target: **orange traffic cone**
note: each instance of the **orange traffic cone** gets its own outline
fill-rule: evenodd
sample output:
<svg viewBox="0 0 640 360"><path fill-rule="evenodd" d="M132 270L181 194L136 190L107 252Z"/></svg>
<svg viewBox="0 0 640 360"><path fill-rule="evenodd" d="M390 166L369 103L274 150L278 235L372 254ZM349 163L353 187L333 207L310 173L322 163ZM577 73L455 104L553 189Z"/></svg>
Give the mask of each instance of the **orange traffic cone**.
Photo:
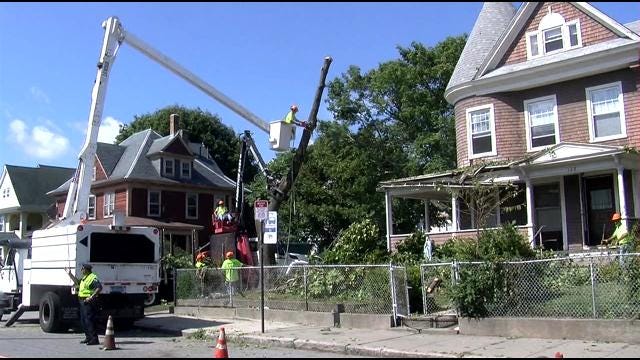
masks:
<svg viewBox="0 0 640 360"><path fill-rule="evenodd" d="M556 352L555 354L555 358L563 358L563 353L559 352Z"/></svg>
<svg viewBox="0 0 640 360"><path fill-rule="evenodd" d="M228 358L228 353L226 344L226 340L224 327L220 327L220 333L215 350L214 357L217 358Z"/></svg>
<svg viewBox="0 0 640 360"><path fill-rule="evenodd" d="M103 350L115 350L116 348L113 325L113 320L111 315L109 315L103 345L104 345Z"/></svg>

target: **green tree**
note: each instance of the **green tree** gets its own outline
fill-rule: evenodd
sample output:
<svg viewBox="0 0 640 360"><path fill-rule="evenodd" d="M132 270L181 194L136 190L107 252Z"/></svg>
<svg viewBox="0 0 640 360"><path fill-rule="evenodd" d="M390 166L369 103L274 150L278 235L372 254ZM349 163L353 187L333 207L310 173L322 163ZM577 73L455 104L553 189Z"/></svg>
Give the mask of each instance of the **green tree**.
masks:
<svg viewBox="0 0 640 360"><path fill-rule="evenodd" d="M286 219L295 238L311 240L324 248L336 239L340 231L363 219L370 219L383 229L385 224L384 194L375 190L381 181L455 167L455 138L453 109L444 99L444 91L465 43L465 36L446 39L431 49L415 42L408 48L398 47L400 59L389 61L366 73L362 73L357 66L351 66L348 71L329 83L328 107L336 121L319 123L317 140L309 148L305 162L288 203L280 208L279 219ZM412 218L425 211L422 205L394 208L398 225L404 228L413 228ZM270 164L272 170L285 169L292 164L291 154L285 154ZM251 187L255 194L259 193L264 183Z"/></svg>
<svg viewBox="0 0 640 360"><path fill-rule="evenodd" d="M152 129L162 136L169 135L169 118L171 114L178 114L180 118L180 128L189 133L190 142L204 143L211 155L225 175L235 179L239 152L239 138L231 127L224 125L219 117L199 108L193 109L178 105L172 105L160 109L153 112L134 116L134 120L129 124L124 125L116 139L116 143L120 143L134 133L148 129ZM246 171L249 177L255 176L256 168L249 166Z"/></svg>

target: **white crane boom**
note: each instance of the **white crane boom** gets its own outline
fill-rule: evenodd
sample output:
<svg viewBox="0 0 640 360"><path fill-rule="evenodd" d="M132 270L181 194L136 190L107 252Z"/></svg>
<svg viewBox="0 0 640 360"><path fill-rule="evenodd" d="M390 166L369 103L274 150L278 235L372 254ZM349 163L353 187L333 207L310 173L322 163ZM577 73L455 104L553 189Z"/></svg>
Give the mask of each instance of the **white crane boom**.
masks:
<svg viewBox="0 0 640 360"><path fill-rule="evenodd" d="M87 136L79 155L79 165L69 187L62 219L58 225L65 225L79 223L86 214L88 206L88 198L91 186L93 165L96 153L98 133L102 117L109 75L111 68L120 45L125 42L168 69L221 103L268 134L270 133L270 125L248 110L222 93L206 82L171 59L153 48L132 34L126 31L117 17L109 17L102 25L105 31L101 53L98 65L98 70L92 93L92 99L89 116ZM278 127L273 127L277 129L276 134L280 131ZM269 138L272 143L277 142Z"/></svg>

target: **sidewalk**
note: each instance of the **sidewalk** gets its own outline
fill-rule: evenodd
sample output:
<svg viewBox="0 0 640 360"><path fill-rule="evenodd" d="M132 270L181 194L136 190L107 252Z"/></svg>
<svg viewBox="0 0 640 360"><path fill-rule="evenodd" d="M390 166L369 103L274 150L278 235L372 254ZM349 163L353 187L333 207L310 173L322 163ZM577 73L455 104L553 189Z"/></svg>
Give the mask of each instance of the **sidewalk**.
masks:
<svg viewBox="0 0 640 360"><path fill-rule="evenodd" d="M558 351L565 357L640 357L640 346L623 343L603 343L578 340L560 340L460 335L451 330L433 329L419 331L403 327L380 330L312 327L288 323L265 322L265 333L261 334L261 321L252 319L200 319L163 313L149 315L135 324L139 327L184 336L203 328L215 338L219 328L224 327L229 346L233 348L233 343L241 342L307 350L324 351L354 355L383 357L553 357Z"/></svg>

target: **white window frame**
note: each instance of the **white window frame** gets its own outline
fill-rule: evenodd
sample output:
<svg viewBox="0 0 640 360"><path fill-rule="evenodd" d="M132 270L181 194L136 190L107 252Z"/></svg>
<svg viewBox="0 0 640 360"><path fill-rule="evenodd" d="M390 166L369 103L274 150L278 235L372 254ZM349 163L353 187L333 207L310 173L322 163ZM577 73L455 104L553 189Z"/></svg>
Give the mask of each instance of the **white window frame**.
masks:
<svg viewBox="0 0 640 360"><path fill-rule="evenodd" d="M538 151L555 145L560 142L558 114L557 99L555 94L552 95L531 99L524 100L524 111L525 125L527 144L527 151L530 152ZM548 145L535 147L532 147L532 143L531 128L528 108L529 104L544 101L548 101L553 100L554 104L553 108L554 110L554 124L555 144Z"/></svg>
<svg viewBox="0 0 640 360"><path fill-rule="evenodd" d="M97 176L97 168L94 164L92 171L92 181L95 181Z"/></svg>
<svg viewBox="0 0 640 360"><path fill-rule="evenodd" d="M481 105L466 109L467 139L468 159L480 158L490 156L497 156L496 138L495 125L494 107L493 102L489 104ZM471 113L485 109L489 109L492 150L493 151L477 154L473 154L473 144L472 140L473 138L471 122Z"/></svg>
<svg viewBox="0 0 640 360"><path fill-rule="evenodd" d="M161 195L162 192L160 190L148 189L147 200L147 216L154 217L160 217L161 215L161 206L162 202ZM158 204L157 202L158 209L157 213L152 213L151 210L151 193L157 193L158 195Z"/></svg>
<svg viewBox="0 0 640 360"><path fill-rule="evenodd" d="M87 213L87 218L90 220L95 220L96 218L96 196L92 194L90 194L88 198ZM93 207L93 217L91 214L91 210ZM91 205L91 201L93 198L93 206Z"/></svg>
<svg viewBox="0 0 640 360"><path fill-rule="evenodd" d="M191 177L191 163L190 161L186 162L182 161L180 163L180 174L181 178L185 178L190 179ZM185 171L184 165L187 165L188 174L186 176L184 173L184 169Z"/></svg>
<svg viewBox="0 0 640 360"><path fill-rule="evenodd" d="M590 142L600 142L604 141L627 138L624 103L624 98L621 81L616 81L618 82L609 83L591 87L585 88L586 98L587 114L589 130ZM607 88L616 86L619 92L618 98L620 117L621 134L599 137L595 138L595 127L592 109L591 92Z"/></svg>
<svg viewBox="0 0 640 360"><path fill-rule="evenodd" d="M103 200L103 218L112 217L115 209L115 192L110 192L108 193L104 193Z"/></svg>
<svg viewBox="0 0 640 360"><path fill-rule="evenodd" d="M565 34L566 24L562 25L556 26L546 29L540 30L539 40L541 40L542 44L538 43L538 44L542 49L542 53L546 55L561 52L565 50ZM549 31L557 29L558 27L560 31L560 40L562 45L559 49L553 50L547 52L546 49L545 33ZM556 41L558 40L553 40Z"/></svg>
<svg viewBox="0 0 640 360"><path fill-rule="evenodd" d="M581 47L583 46L582 42L580 22L578 19L566 22L561 26L562 40L563 45L561 49L554 50L549 52L546 52L544 44L544 33L557 27L556 26L546 29L532 31L525 34L526 51L528 60L537 58L545 55L558 53L564 51ZM576 25L577 37L578 42L577 45L572 46L570 40L569 26ZM531 50L531 44L530 37L536 35L538 55L532 55Z"/></svg>
<svg viewBox="0 0 640 360"><path fill-rule="evenodd" d="M163 159L163 171L165 176L175 176L175 163L174 159ZM167 170L167 163L171 162L171 171L170 174Z"/></svg>
<svg viewBox="0 0 640 360"><path fill-rule="evenodd" d="M185 196L185 218L190 219L198 219L198 203L199 197L198 193L186 193ZM195 196L195 216L190 216L189 213L189 197L191 196Z"/></svg>

